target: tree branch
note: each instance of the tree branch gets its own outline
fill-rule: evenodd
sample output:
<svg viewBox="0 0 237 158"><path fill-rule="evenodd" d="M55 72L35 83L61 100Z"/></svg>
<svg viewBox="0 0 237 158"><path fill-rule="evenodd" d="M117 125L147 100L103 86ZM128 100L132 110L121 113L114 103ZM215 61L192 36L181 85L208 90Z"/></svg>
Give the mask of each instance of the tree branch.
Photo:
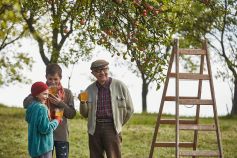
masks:
<svg viewBox="0 0 237 158"><path fill-rule="evenodd" d="M42 38L36 31L33 25L33 15L31 11L30 14L30 18L27 18L25 15L24 9L22 3L21 6L21 14L24 20L25 20L29 30L33 37L37 42L39 47L39 52L43 61L45 65L48 65L49 63L49 59L46 57L43 46L44 46L44 42Z"/></svg>
<svg viewBox="0 0 237 158"><path fill-rule="evenodd" d="M12 27L11 27L8 29L6 37L4 38L2 44L0 46L0 51L6 47L8 45L12 44L13 43L22 37L25 32L25 30L22 31L19 35L20 36L18 36L14 39L8 42L6 42L7 39L11 29L13 29L13 26L12 24Z"/></svg>
<svg viewBox="0 0 237 158"><path fill-rule="evenodd" d="M225 60L227 64L228 67L232 73L235 79L236 77L237 79L237 74L232 64L232 63L227 56L225 51L224 42L224 36L226 24L227 14L227 12L225 12L223 20L223 26L221 30L221 44L222 52L222 56ZM225 0L225 10L227 10L228 4L227 5L227 0Z"/></svg>

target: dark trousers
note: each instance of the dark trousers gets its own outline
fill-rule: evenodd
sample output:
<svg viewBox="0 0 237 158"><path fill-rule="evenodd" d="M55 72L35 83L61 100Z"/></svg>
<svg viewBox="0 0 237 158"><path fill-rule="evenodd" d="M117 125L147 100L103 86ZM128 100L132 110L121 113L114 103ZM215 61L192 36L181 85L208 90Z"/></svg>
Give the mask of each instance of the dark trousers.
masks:
<svg viewBox="0 0 237 158"><path fill-rule="evenodd" d="M68 158L69 156L69 142L63 141L54 141L55 152L56 154L56 158Z"/></svg>
<svg viewBox="0 0 237 158"><path fill-rule="evenodd" d="M105 158L105 153L107 158L121 158L121 135L116 133L113 123L98 123L97 121L96 126L96 127L94 135L90 135L89 133L89 142L90 158Z"/></svg>

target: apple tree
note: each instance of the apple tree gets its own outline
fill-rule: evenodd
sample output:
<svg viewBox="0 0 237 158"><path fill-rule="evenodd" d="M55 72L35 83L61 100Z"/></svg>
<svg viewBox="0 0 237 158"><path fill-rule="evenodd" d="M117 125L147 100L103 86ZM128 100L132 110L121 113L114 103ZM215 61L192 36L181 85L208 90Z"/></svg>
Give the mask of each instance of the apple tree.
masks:
<svg viewBox="0 0 237 158"><path fill-rule="evenodd" d="M27 26L28 30L32 37L38 44L39 52L43 61L46 65L50 63L64 63L65 65L77 62L79 58L83 55L88 54L93 47L90 43L88 39L89 35L85 28L86 28L87 19L86 19L89 15L89 1L85 0L19 0L21 15L25 22Z"/></svg>
<svg viewBox="0 0 237 158"><path fill-rule="evenodd" d="M103 46L109 50L114 55L120 56L127 60L132 61L137 68L132 70L137 73L142 79L142 111L147 112L147 102L146 98L150 83L155 82L158 90L161 84L164 80L169 58L170 49L172 45L172 40L173 36L179 34L180 30L184 28L187 25L196 25L194 24L200 22L204 25L205 23L209 24L209 21L197 21L198 18L212 11L208 9L211 5L205 4L208 2L187 0L169 1L162 0L158 1L151 0L147 1L139 0L134 0L132 1L116 1L108 3L107 1L101 1L92 5L94 10L90 18L95 19L97 21L91 29L97 31L92 31L98 35L96 36L92 34L91 39L98 44Z"/></svg>
<svg viewBox="0 0 237 158"><path fill-rule="evenodd" d="M28 56L26 52L19 52L17 48L19 48L20 44L18 41L20 38L24 37L25 30L25 26L20 24L22 21L22 19L19 13L19 5L18 5L16 0L8 1L10 0L2 0L0 3L0 67L1 71L0 76L0 87L5 85L5 86L11 83L25 82L29 82L28 81L23 75L22 77L22 70L26 68L30 69L32 65L32 59ZM14 49L13 47L14 44Z"/></svg>

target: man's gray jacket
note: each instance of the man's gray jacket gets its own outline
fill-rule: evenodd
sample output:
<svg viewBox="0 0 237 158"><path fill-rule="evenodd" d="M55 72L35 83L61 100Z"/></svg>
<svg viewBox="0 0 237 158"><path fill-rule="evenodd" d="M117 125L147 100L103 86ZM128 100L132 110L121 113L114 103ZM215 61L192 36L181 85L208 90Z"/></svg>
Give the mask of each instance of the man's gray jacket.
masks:
<svg viewBox="0 0 237 158"><path fill-rule="evenodd" d="M122 126L129 120L132 115L134 111L132 100L129 92L128 89L124 83L118 80L114 79L112 79L110 86L111 102L113 117L114 124L116 132L119 133L122 131ZM96 82L93 83L87 87L86 91L87 91L89 95L88 102L86 103L80 103L80 111L81 115L88 119L88 133L92 135L93 135L95 131L96 121L97 100L98 94L98 89L96 85Z"/></svg>

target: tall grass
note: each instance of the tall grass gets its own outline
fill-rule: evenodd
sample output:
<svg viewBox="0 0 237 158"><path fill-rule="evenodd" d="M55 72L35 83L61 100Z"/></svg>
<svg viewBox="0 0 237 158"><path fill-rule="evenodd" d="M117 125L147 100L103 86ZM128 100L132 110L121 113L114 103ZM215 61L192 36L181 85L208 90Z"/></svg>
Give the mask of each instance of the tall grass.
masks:
<svg viewBox="0 0 237 158"><path fill-rule="evenodd" d="M28 158L27 143L27 124L24 119L25 115L25 110L21 108L8 108L0 105L0 158ZM122 158L147 158L149 154L151 142L152 140L157 114L134 114L132 118L127 125L124 126L122 134L123 139L122 146ZM69 126L70 132L70 158L88 158L88 143L87 124L87 120L83 118L78 114L74 119L70 120ZM220 117L220 124L222 135L222 141L225 158L237 158L237 117ZM216 149L216 136L214 132L199 132L199 143L198 148L207 150ZM164 140L174 141L175 133L174 127L161 125L158 140ZM172 148L156 148L154 154L154 158L169 158L174 157L175 150ZM193 132L182 131L180 134L180 139L184 141L191 141L193 137ZM212 123L213 119L211 118L204 118L200 120L203 123ZM166 116L170 118L174 116Z"/></svg>

